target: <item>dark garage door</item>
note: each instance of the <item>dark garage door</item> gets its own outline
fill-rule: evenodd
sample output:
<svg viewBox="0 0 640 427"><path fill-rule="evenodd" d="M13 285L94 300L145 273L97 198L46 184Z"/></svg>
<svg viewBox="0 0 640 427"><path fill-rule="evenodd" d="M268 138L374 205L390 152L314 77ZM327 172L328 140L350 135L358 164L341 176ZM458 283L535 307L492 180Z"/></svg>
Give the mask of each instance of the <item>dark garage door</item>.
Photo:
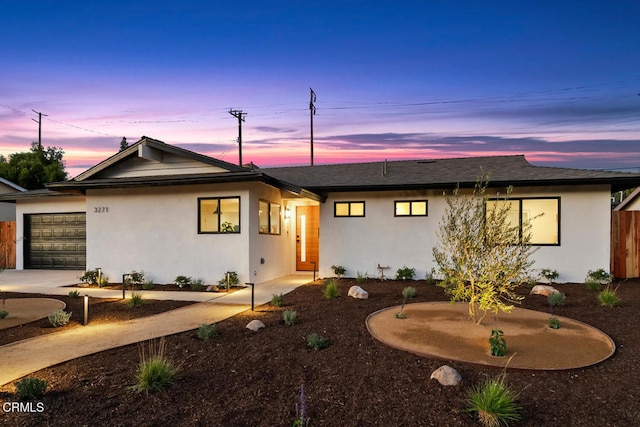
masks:
<svg viewBox="0 0 640 427"><path fill-rule="evenodd" d="M75 269L84 270L86 265L86 213L56 213L54 214L33 214L25 215L25 230L26 242L24 242L25 254L25 268L34 269Z"/></svg>

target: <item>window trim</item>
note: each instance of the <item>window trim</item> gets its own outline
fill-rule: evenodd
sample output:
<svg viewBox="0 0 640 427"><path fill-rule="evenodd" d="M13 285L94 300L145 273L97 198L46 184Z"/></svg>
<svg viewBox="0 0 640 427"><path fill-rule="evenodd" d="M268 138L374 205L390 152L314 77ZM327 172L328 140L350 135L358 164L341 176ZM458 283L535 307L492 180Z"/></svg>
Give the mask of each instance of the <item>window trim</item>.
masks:
<svg viewBox="0 0 640 427"><path fill-rule="evenodd" d="M241 234L241 196L221 196L219 197L200 197L197 199L198 209L198 218L197 220L198 234ZM202 231L202 201L207 200L217 200L219 207L221 200L226 200L230 199L237 199L238 203L238 227L237 231L225 232L221 231L221 216L219 213L217 214L218 224L217 231Z"/></svg>
<svg viewBox="0 0 640 427"><path fill-rule="evenodd" d="M356 217L361 218L366 216L366 204L364 200L357 201L334 201L334 217L339 218L345 218ZM337 215L337 208L338 204L348 204L348 215ZM351 208L353 204L362 204L362 215L355 215L351 213Z"/></svg>
<svg viewBox="0 0 640 427"><path fill-rule="evenodd" d="M557 200L557 216L558 214L557 223L557 243L539 243L531 242L530 245L533 246L547 246L551 247L556 246L561 246L561 196L545 196L543 197L517 197L505 199L501 199L495 198L488 199L488 201L517 201L518 203L519 214L518 218L519 236L523 235L522 234L522 230L523 220L522 216L523 208L523 201L530 200Z"/></svg>
<svg viewBox="0 0 640 427"><path fill-rule="evenodd" d="M259 234L264 235L281 235L282 225L281 215L282 209L282 205L279 203L272 202L265 199L260 198L259 201L258 210L260 210L260 202L267 204L267 222L268 220L267 232L260 231L261 224L260 223L260 218L258 214L258 228ZM279 208L278 219L278 232L274 233L270 231L272 226L271 219L271 206L276 204Z"/></svg>
<svg viewBox="0 0 640 427"><path fill-rule="evenodd" d="M410 200L394 200L394 217L428 217L428 199L414 199ZM413 202L425 202L425 214L413 214ZM397 203L409 203L409 214L397 214Z"/></svg>

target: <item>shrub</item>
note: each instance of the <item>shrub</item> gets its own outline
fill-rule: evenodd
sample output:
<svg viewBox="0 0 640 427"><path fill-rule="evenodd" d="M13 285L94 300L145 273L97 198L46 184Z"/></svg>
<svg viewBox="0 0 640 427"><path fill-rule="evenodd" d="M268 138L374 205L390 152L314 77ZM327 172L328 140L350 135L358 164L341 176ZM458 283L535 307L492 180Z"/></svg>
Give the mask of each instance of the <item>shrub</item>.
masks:
<svg viewBox="0 0 640 427"><path fill-rule="evenodd" d="M395 313L395 318L400 319L404 319L408 318L408 314L406 312L402 311Z"/></svg>
<svg viewBox="0 0 640 427"><path fill-rule="evenodd" d="M506 352L506 341L503 336L503 330L493 329L491 335L489 339L490 349L490 355L500 357L505 356Z"/></svg>
<svg viewBox="0 0 640 427"><path fill-rule="evenodd" d="M98 269L94 269L92 270L88 270L83 273L79 278L83 283L92 284L98 284L98 279L99 273Z"/></svg>
<svg viewBox="0 0 640 427"><path fill-rule="evenodd" d="M287 310L283 311L283 318L285 325L290 326L294 325L296 321L297 316L297 312L293 310Z"/></svg>
<svg viewBox="0 0 640 427"><path fill-rule="evenodd" d="M597 297L600 305L609 307L613 307L619 305L620 301L619 297L617 295L617 288L612 288L608 286L599 293Z"/></svg>
<svg viewBox="0 0 640 427"><path fill-rule="evenodd" d="M515 402L519 395L511 391L504 383L504 374L496 378L486 380L482 385L478 386L472 387L468 393L467 401L467 411L476 413L481 424L485 426L497 427L501 425L507 426L511 422L518 421L521 417L519 413L521 408Z"/></svg>
<svg viewBox="0 0 640 427"><path fill-rule="evenodd" d="M313 350L320 350L325 348L329 346L330 342L325 338L321 336L316 333L311 333L313 334L308 335L306 339L307 347Z"/></svg>
<svg viewBox="0 0 640 427"><path fill-rule="evenodd" d="M219 335L216 322L211 324L200 324L197 333L197 338L204 341L218 336Z"/></svg>
<svg viewBox="0 0 640 427"><path fill-rule="evenodd" d="M48 320L53 327L60 327L66 325L69 321L72 313L70 312L68 313L61 309L52 313L48 316Z"/></svg>
<svg viewBox="0 0 640 427"><path fill-rule="evenodd" d="M411 286L408 286L403 289L402 294L405 300L408 299L410 299L416 297L417 293L417 289Z"/></svg>
<svg viewBox="0 0 640 427"><path fill-rule="evenodd" d="M552 293L548 296L548 300L551 307L557 307L561 306L565 304L565 294L561 292L554 292L556 293Z"/></svg>
<svg viewBox="0 0 640 427"><path fill-rule="evenodd" d="M166 355L166 346L164 338L161 338L157 344L150 340L147 351L145 351L144 345L139 346L140 361L136 373L136 383L133 387L134 390L139 392L143 391L147 392L160 390L174 382L178 372L177 368L171 360Z"/></svg>
<svg viewBox="0 0 640 427"><path fill-rule="evenodd" d="M411 280L414 278L415 274L415 269L413 268L409 268L405 266L404 266L396 271L396 279L399 280Z"/></svg>
<svg viewBox="0 0 640 427"><path fill-rule="evenodd" d="M107 286L109 283L109 277L103 274L98 279L98 286L101 287Z"/></svg>
<svg viewBox="0 0 640 427"><path fill-rule="evenodd" d="M204 290L205 289L204 280L202 279L197 279L193 281L190 286L193 291L197 291L199 292Z"/></svg>
<svg viewBox="0 0 640 427"><path fill-rule="evenodd" d="M185 286L190 285L192 281L192 278L188 276L180 275L175 278L174 282L177 286L181 288Z"/></svg>
<svg viewBox="0 0 640 427"><path fill-rule="evenodd" d="M548 323L549 321L549 327L553 329L559 329L560 327L560 320L554 317L550 317Z"/></svg>
<svg viewBox="0 0 640 427"><path fill-rule="evenodd" d="M431 270L427 272L425 276L427 286L428 285L434 285L438 282L437 281L435 278L435 270L433 267Z"/></svg>
<svg viewBox="0 0 640 427"><path fill-rule="evenodd" d="M540 274L547 279L550 283L554 283L555 281L559 276L559 274L557 270L549 269L550 268L545 268L540 271Z"/></svg>
<svg viewBox="0 0 640 427"><path fill-rule="evenodd" d="M359 271L357 272L356 281L359 285L360 284L364 283L367 279L367 274L363 274L363 273Z"/></svg>
<svg viewBox="0 0 640 427"><path fill-rule="evenodd" d="M587 279L585 282L586 287L590 290L594 291L598 291L601 289L601 285L600 281L592 279Z"/></svg>
<svg viewBox="0 0 640 427"><path fill-rule="evenodd" d="M9 314L8 311L4 310L0 310L0 320L6 318L8 315Z"/></svg>
<svg viewBox="0 0 640 427"><path fill-rule="evenodd" d="M145 290L150 290L154 288L154 284L153 281L149 280L147 282L146 280L142 286L142 289Z"/></svg>
<svg viewBox="0 0 640 427"><path fill-rule="evenodd" d="M130 299L126 302L127 307L132 308L136 308L140 307L146 303L141 292L132 292Z"/></svg>
<svg viewBox="0 0 640 427"><path fill-rule="evenodd" d="M80 296L80 294L78 290L71 290L73 291L69 291L68 296L73 299L78 299Z"/></svg>
<svg viewBox="0 0 640 427"><path fill-rule="evenodd" d="M589 270L586 277L585 281L595 281L601 284L607 284L611 283L612 279L612 275L601 268L596 270Z"/></svg>
<svg viewBox="0 0 640 427"><path fill-rule="evenodd" d="M136 271L134 270L130 272L128 276L127 283L133 286L139 286L145 283L146 280L144 271Z"/></svg>
<svg viewBox="0 0 640 427"><path fill-rule="evenodd" d="M218 285L225 287L231 287L238 286L239 284L239 279L237 273L234 271L229 271L224 274L224 275L222 279L218 281Z"/></svg>
<svg viewBox="0 0 640 427"><path fill-rule="evenodd" d="M280 295L273 294L271 301L271 305L276 307L280 307L284 305L284 298L283 294L278 294Z"/></svg>
<svg viewBox="0 0 640 427"><path fill-rule="evenodd" d="M334 298L336 298L340 296L340 292L337 284L338 283L331 279L328 279L325 283L324 294L325 298L329 299Z"/></svg>
<svg viewBox="0 0 640 427"><path fill-rule="evenodd" d="M339 278L343 276L346 273L346 269L344 267L337 265L332 265L331 268L336 276Z"/></svg>
<svg viewBox="0 0 640 427"><path fill-rule="evenodd" d="M47 381L38 378L32 377L30 378L24 378L20 380L15 383L15 391L20 399L29 400L39 400L45 395L47 387L48 386Z"/></svg>

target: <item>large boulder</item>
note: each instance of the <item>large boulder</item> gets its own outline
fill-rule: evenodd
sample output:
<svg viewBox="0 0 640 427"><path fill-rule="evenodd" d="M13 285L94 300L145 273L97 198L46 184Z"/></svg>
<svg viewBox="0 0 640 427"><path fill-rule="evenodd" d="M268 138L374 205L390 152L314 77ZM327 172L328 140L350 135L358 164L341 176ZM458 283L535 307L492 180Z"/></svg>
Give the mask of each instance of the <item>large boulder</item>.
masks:
<svg viewBox="0 0 640 427"><path fill-rule="evenodd" d="M457 386L462 380L461 375L453 368L447 365L443 365L437 369L433 372L430 378L435 379L442 385L447 386Z"/></svg>
<svg viewBox="0 0 640 427"><path fill-rule="evenodd" d="M548 296L555 293L559 293L559 290L558 290L551 286L547 285L535 285L531 290L530 294L534 294Z"/></svg>
<svg viewBox="0 0 640 427"><path fill-rule="evenodd" d="M350 296L357 299L368 299L368 292L358 286L351 286L348 292L348 296Z"/></svg>
<svg viewBox="0 0 640 427"><path fill-rule="evenodd" d="M264 323L259 320L251 320L246 326L246 328L254 332L259 330L260 329L265 327Z"/></svg>

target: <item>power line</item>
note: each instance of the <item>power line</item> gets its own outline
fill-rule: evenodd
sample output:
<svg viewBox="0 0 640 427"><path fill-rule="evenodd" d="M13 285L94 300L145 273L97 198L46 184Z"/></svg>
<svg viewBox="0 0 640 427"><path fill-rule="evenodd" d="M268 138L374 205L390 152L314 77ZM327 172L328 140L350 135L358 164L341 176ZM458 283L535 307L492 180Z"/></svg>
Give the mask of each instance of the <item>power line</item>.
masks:
<svg viewBox="0 0 640 427"><path fill-rule="evenodd" d="M242 122L245 121L244 116L248 115L241 110L228 109L230 114L238 119L238 131L239 159L239 166L242 166Z"/></svg>

